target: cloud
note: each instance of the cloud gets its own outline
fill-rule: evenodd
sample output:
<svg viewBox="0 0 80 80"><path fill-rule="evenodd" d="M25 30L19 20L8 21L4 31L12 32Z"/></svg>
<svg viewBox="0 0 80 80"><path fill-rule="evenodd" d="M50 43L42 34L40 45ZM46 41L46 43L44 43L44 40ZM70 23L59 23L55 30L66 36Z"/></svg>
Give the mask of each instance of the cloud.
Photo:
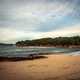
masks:
<svg viewBox="0 0 80 80"><path fill-rule="evenodd" d="M11 28L7 29L9 28L4 29L6 28L2 28L1 30L0 28L0 35L1 39L0 37L0 42L13 43L14 43L19 40L31 39L33 35L33 38L35 34L33 33L35 32L31 32L27 31L27 32L13 29Z"/></svg>
<svg viewBox="0 0 80 80"><path fill-rule="evenodd" d="M62 17L68 13L69 13L70 10L69 10L67 2L65 5L60 4L62 3L55 2L57 3L42 3L44 4L40 3L36 4L37 3L32 4L28 3L30 4L24 5L24 6L19 4L13 5L13 3L7 7L7 5L4 7L6 8L2 8L2 13L0 17L1 23L0 25L3 27L12 27L20 29L20 28L25 30L26 29L27 31L27 27L31 29L31 31L33 27L34 28L33 31L34 29L39 30L36 28L40 28L41 27L40 25L46 24L46 23L52 19L53 19L53 22L61 16ZM4 4L10 4L10 1L9 3L6 3ZM52 23L51 21L50 23Z"/></svg>
<svg viewBox="0 0 80 80"><path fill-rule="evenodd" d="M72 29L74 26L75 25L79 24L80 20L80 0L2 0L2 1L0 0L0 38L1 36L0 42L14 42L18 40L25 39L31 39L36 38L45 37L52 34L53 35L52 37L56 36L60 36L60 34L64 33L65 35L69 35L70 33L70 31L72 31L71 34L73 33L73 30L68 31L70 30L68 29ZM77 27L75 27L74 31L75 33L73 34L79 33L79 30L78 32ZM12 35L14 36L10 36L10 34ZM78 28L80 27L79 25Z"/></svg>
<svg viewBox="0 0 80 80"><path fill-rule="evenodd" d="M21 40L34 39L42 38L47 37L53 37L51 38L62 36L69 36L80 35L80 24L78 24L68 27L66 27L55 30L48 32L43 33L45 32L39 32L35 33L37 32L33 32L27 31L28 32L18 30L16 31L17 30L10 28L12 29L9 28L8 30L7 28L5 29L6 28L2 29L4 28L0 29L0 38L1 36L0 42L12 43L16 43L14 42Z"/></svg>
<svg viewBox="0 0 80 80"><path fill-rule="evenodd" d="M80 24L75 24L77 25L74 25L67 27L62 28L48 32L44 32L46 33L42 32L41 35L38 36L38 38L47 37L51 37L55 38L53 37L66 36L71 36L80 35Z"/></svg>

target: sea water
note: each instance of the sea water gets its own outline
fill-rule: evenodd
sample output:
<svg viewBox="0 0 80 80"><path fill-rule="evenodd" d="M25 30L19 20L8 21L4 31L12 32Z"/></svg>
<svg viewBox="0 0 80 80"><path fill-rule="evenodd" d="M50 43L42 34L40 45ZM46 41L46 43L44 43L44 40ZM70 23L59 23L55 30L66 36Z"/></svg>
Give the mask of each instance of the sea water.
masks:
<svg viewBox="0 0 80 80"><path fill-rule="evenodd" d="M29 55L30 54L38 54L42 53L40 54L47 53L53 53L54 54L61 53L69 55L80 55L80 49L78 48L62 48L48 47L31 47L19 48L14 45L12 46L0 46L0 56L3 57L1 56L6 57L25 57Z"/></svg>

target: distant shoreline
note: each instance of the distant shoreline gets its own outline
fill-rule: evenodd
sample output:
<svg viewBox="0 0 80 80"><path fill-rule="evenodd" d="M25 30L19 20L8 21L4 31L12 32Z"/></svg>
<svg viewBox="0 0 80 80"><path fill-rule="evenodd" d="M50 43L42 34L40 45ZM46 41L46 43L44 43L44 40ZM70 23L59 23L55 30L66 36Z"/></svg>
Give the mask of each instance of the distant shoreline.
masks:
<svg viewBox="0 0 80 80"><path fill-rule="evenodd" d="M57 48L80 48L80 45L76 46L77 45L65 46L17 46L16 44L16 47L21 48L48 48L52 47Z"/></svg>

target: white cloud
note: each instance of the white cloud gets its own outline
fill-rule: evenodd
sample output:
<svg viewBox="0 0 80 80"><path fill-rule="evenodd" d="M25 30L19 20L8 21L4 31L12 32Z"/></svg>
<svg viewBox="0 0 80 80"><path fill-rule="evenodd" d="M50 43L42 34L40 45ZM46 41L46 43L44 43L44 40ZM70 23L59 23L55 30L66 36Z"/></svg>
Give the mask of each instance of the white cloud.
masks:
<svg viewBox="0 0 80 80"><path fill-rule="evenodd" d="M39 37L54 37L65 36L69 36L80 35L80 24L77 24L72 26L68 27L70 26L62 28L51 32L41 33L43 34Z"/></svg>
<svg viewBox="0 0 80 80"><path fill-rule="evenodd" d="M0 31L0 42L1 42L5 43L3 42L8 43L15 43L17 41L21 40L32 39L36 38L41 34L39 33L27 31L23 31L22 29L22 31L11 28L1 28Z"/></svg>
<svg viewBox="0 0 80 80"><path fill-rule="evenodd" d="M42 27L44 27L40 25L42 24L46 24L49 20L51 21L52 19L54 23L61 20L63 18L67 15L70 14L72 14L74 7L74 5L70 3L66 2L64 4L55 0L56 1L51 3L46 2L48 3L41 2L39 1L41 0L37 0L40 2L35 3L31 2L32 3L25 3L20 0L22 3L23 4L19 3L14 4L14 2L13 0L12 0L13 2L10 2L10 0L7 0L9 1L3 4L5 5L2 5L1 12L0 11L1 16L0 21L0 38L1 36L0 42L14 42L18 40L28 39L32 39L45 37L49 37L64 36L78 34L80 34L80 25L76 24L78 25L71 26L67 28L67 27L63 26L64 28L59 29L59 25L56 30L49 32L44 32L38 31L37 33L38 28ZM43 29L46 29L47 26L43 26L46 27ZM27 0L23 0L25 1ZM57 23L56 24L57 26Z"/></svg>
<svg viewBox="0 0 80 80"><path fill-rule="evenodd" d="M37 3L39 4L33 3L28 3L27 5L27 3L23 5L20 4L16 5L18 4L14 5L10 6L12 5L9 6L9 4L7 8L6 6L4 10L3 8L3 13L6 13L2 16L6 16L6 20L4 18L3 23L3 25L5 20L6 22L7 22L8 20L8 24L9 24L11 24L7 26L9 27L15 27L19 29L21 29L19 28L26 30L24 29L29 30L31 30L29 29L34 30L36 27L37 29L39 25L40 26L41 23L43 23L52 18L53 18L55 22L56 19L60 19L58 18L63 17L69 13L73 12L72 11L72 7L68 4L70 3L65 3L65 5L62 5L64 4L57 2L53 2L55 3ZM7 23L6 23L5 24L7 25Z"/></svg>
<svg viewBox="0 0 80 80"><path fill-rule="evenodd" d="M13 43L19 40L33 39L41 38L46 37L53 37L64 36L68 36L79 35L80 33L80 24L76 24L78 25L74 25L69 27L70 26L66 27L52 31L53 32L44 32L46 33L42 32L36 32L38 33L31 31L33 32L30 31L26 31L28 32L21 30L23 31L12 29L14 28L1 28L0 31L0 38L1 36L0 41L1 42Z"/></svg>

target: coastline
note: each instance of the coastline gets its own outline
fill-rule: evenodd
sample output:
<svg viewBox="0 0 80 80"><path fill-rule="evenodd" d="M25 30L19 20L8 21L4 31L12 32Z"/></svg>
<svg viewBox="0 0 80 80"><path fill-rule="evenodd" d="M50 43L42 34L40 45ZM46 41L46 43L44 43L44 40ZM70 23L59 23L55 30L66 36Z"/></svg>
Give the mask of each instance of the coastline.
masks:
<svg viewBox="0 0 80 80"><path fill-rule="evenodd" d="M61 54L60 55L58 54L54 54L56 55L50 54L52 55L42 55L46 57L46 58L37 59L29 60L16 61L12 62L11 60L10 62L8 61L0 62L0 79L5 80L80 80L80 56L69 56Z"/></svg>
<svg viewBox="0 0 80 80"><path fill-rule="evenodd" d="M18 46L16 45L17 48L52 48L50 47L55 48L80 48L80 45L76 45L64 46L58 46L60 45L52 46Z"/></svg>
<svg viewBox="0 0 80 80"><path fill-rule="evenodd" d="M26 56L18 57L20 56L11 57L13 56L0 56L0 62L1 62L5 61L3 62L8 61L14 61L12 62L18 61L22 61L26 60L24 61L30 60L34 60L38 59L47 58L49 54L50 55L54 55L58 54L56 55L60 54L58 55L62 54L64 54L59 52L57 53L43 53L33 54L29 54ZM46 56L47 56L47 57L46 58Z"/></svg>

